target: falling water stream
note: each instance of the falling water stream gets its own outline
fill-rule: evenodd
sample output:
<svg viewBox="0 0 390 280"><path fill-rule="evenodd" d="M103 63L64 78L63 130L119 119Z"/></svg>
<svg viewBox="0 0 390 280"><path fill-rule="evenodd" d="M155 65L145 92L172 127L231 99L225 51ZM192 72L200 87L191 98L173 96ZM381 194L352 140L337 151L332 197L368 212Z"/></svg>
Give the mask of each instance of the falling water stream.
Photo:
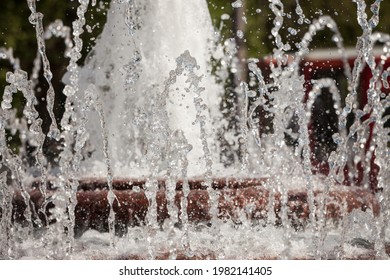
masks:
<svg viewBox="0 0 390 280"><path fill-rule="evenodd" d="M236 130L228 129L229 125L221 109L224 96L224 85L220 83L237 67L235 57L236 47L231 41L219 42L220 34L213 28L206 0L112 0L107 13L107 22L93 49L84 61L80 61L84 45L82 35L86 28L86 13L98 1L80 0L76 17L70 29L59 20L45 27L35 0L27 0L31 15L28 19L36 31L38 51L32 74L23 70L12 49L0 48L0 58L8 61L14 69L7 74L0 112L0 214L0 259L41 258L57 259L70 258L168 258L187 257L227 259L272 258L353 258L374 252L375 258L388 258L390 199L389 155L389 128L384 125L388 120L389 96L382 91L389 88L389 68L383 67L390 57L390 35L373 31L379 23L380 0L372 1L370 18L364 0L356 0L357 19L363 34L357 39L356 58L351 70L341 34L334 20L326 14L310 22L297 1L295 10L301 26L304 22L308 27L294 54L280 32L284 24L284 6L281 0L269 0L273 21L274 50L270 58L270 79L266 79L258 59L248 59L249 83L243 82L235 90L238 109ZM344 74L348 82L348 94L343 101L335 80L328 78L313 80L308 94L300 66L305 57L311 53L310 44L317 33L329 29L344 66ZM324 89L329 92L338 121L337 130L332 137L336 148L328 155L329 170L326 175L313 172L310 131L312 108ZM80 196L87 193L96 181L105 182L106 189L99 208L108 208L106 232L97 228L77 232L77 203ZM64 57L69 59L63 93L66 97L61 122L57 124L53 110L55 94L52 82L53 77L45 45L51 37L64 38L65 48ZM118 180L132 186L131 195L145 194L149 206L144 218L139 217L118 234L117 208L132 202L122 200L116 186ZM261 179L250 190L257 194L249 198L241 198L245 205L224 216L220 212L221 194L239 190L222 190L214 186L222 181L227 186L232 178L244 186L250 181ZM38 79L41 69L48 87L46 98L51 124L48 134L43 132L41 118L35 107ZM368 67L372 75L367 94L367 104L360 110L357 105L359 83L364 67ZM334 191L366 190L371 196L358 198L352 211L346 201L334 201ZM291 211L291 191L306 193L308 218L301 219L298 212ZM207 219L195 222L183 209L202 204L202 190L207 190ZM50 164L44 154L44 141L49 138L56 142L61 151L56 166ZM22 117L18 118L12 104L14 94L22 92L25 102ZM346 186L350 175L359 165L363 172L360 186ZM169 217L161 221L159 196L161 190L165 192ZM370 176L375 165L377 169L377 193L368 192ZM17 153L10 148L7 136L19 134L21 144ZM340 213L340 219L329 219L328 203L336 203ZM262 134L260 124L264 116L273 120L270 132ZM32 167L26 164L27 146L34 148ZM194 198L193 182L200 182L200 196ZM233 196L225 195L225 204L238 206ZM21 213L15 213L15 196L23 206ZM260 199L264 199L269 202L259 211ZM353 124L347 128L347 119L353 113ZM240 8L243 1L234 1L233 8ZM220 63L215 72L212 60ZM87 188L83 185L86 180L93 182ZM380 60L373 54L379 48ZM294 146L288 143L287 138L294 140ZM144 182L141 186L135 185L136 180ZM89 195L99 195L97 189Z"/></svg>

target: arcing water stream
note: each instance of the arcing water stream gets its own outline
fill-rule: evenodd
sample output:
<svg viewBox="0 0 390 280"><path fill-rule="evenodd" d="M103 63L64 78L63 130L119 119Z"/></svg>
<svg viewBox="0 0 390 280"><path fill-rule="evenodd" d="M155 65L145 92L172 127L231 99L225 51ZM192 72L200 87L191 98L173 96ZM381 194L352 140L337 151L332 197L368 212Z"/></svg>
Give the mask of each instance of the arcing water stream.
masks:
<svg viewBox="0 0 390 280"><path fill-rule="evenodd" d="M82 36L86 23L85 14L97 1L80 0L72 30L57 20L45 30L35 0L27 0L31 15L29 19L37 33L38 57L31 76L21 68L11 49L0 48L0 57L13 65L14 71L8 72L0 112L0 151L2 170L0 181L0 258L314 258L388 258L386 247L389 240L389 138L388 117L389 97L384 90L389 88L388 79L390 69L384 67L390 56L390 35L375 32L381 0L377 0L371 5L372 17L368 20L365 1L357 0L357 18L363 32L357 43L357 57L351 70L338 28L330 16L321 16L310 24L295 54L287 53L291 47L279 34L283 25L284 7L281 0L269 0L274 19L271 33L275 42L269 83L255 59L249 59L250 83L243 82L236 93L239 107L235 130L230 129L221 107L224 98L223 85L216 82L215 74L223 81L229 68L234 69L234 53L225 53L212 26L206 1L152 0L113 0L108 11L107 22L94 48L81 67ZM312 90L307 94L299 65L310 50L310 43L315 35L326 27L334 33L333 40L342 57L349 92L343 103L335 80L329 79L312 80ZM332 137L336 147L327 156L329 169L326 175L313 174L310 128L312 106L324 88L330 92L338 120L337 129ZM64 78L66 99L62 121L57 125L53 112L54 92L49 61L46 54L45 41L52 36L64 38L66 45L65 57L69 58L68 72ZM41 67L48 86L46 107L53 122L47 135L42 131L42 120L35 108L37 77ZM370 68L371 75L365 108L357 109L358 87L364 66ZM43 152L45 138L54 138L61 150L56 166L50 166ZM17 118L12 107L13 94L21 91L26 101L22 118ZM18 133L22 142L18 154L10 149L7 136ZM362 177L360 186L343 186L358 168ZM368 191L372 169L376 169L377 193ZM260 134L262 117L272 119L272 129ZM27 146L34 147L34 164L26 165ZM221 62L216 74L212 73L211 59ZM380 60L375 58L373 50L378 43L381 50ZM353 124L347 129L347 117L354 114ZM304 15L297 1L297 14L304 20ZM232 4L240 8L241 0ZM163 210L168 214L161 219Z"/></svg>

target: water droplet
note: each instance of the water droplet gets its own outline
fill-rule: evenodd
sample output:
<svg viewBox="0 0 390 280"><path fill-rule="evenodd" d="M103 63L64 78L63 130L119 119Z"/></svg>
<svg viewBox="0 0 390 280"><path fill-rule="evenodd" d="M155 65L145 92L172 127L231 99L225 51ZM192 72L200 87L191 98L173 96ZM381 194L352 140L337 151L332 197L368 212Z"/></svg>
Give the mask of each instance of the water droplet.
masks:
<svg viewBox="0 0 390 280"><path fill-rule="evenodd" d="M297 34L297 30L293 28L290 27L289 26L288 31L291 35L296 35Z"/></svg>
<svg viewBox="0 0 390 280"><path fill-rule="evenodd" d="M221 20L229 20L230 19L230 15L225 13L221 15Z"/></svg>
<svg viewBox="0 0 390 280"><path fill-rule="evenodd" d="M239 8L243 6L242 0L237 0L231 4L233 8Z"/></svg>

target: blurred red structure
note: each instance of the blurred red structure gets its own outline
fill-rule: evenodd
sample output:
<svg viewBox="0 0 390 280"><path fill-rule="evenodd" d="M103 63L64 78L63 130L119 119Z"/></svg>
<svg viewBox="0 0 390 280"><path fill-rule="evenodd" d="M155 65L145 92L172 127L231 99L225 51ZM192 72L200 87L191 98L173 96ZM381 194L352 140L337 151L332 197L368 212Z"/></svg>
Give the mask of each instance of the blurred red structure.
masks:
<svg viewBox="0 0 390 280"><path fill-rule="evenodd" d="M311 150L311 160L314 173L319 173L327 175L329 172L329 166L327 159L331 151L336 150L336 145L331 136L338 131L338 117L334 108L334 102L328 89L323 88L321 94L317 96L311 108L311 119L308 127L311 140L310 144ZM344 101L348 93L348 79L345 73L343 57L337 49L320 49L309 53L300 63L300 74L304 76L306 93L304 102L307 102L309 94L313 88L313 81L325 78L330 78L334 80L341 95L341 105L344 106ZM353 166L349 165L344 168L344 185L367 185L373 192L377 191L377 176L379 168L375 163L375 150L370 157L370 162L364 164L362 160ZM367 104L368 98L368 92L372 76L372 71L367 64L365 64L359 77L358 94L358 106L360 110ZM373 52L376 64L382 64L382 71L390 68L390 57L384 57L382 48L375 48ZM259 65L267 82L270 82L270 64L273 62L271 57L266 57L259 62ZM357 54L356 49L346 49L345 54L349 67L353 69ZM369 124L369 136L365 144L365 152L367 153L372 141L372 135L375 123ZM381 91L386 97L390 92L390 88L385 86L382 80ZM348 116L347 126L348 130L353 121L353 115ZM365 115L362 120L368 119L369 115ZM390 114L389 107L384 114ZM386 77L389 84L390 82L390 77ZM287 59L292 61L293 55ZM385 125L388 127L390 125L388 121ZM259 130L265 130L261 126Z"/></svg>

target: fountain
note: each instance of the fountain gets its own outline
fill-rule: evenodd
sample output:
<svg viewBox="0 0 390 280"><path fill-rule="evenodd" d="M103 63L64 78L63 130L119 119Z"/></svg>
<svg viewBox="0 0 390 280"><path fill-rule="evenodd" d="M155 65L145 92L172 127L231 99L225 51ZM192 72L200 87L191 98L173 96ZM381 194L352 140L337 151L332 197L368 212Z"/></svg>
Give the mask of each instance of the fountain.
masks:
<svg viewBox="0 0 390 280"><path fill-rule="evenodd" d="M389 161L389 130L386 126L389 96L384 89L388 89L390 35L372 31L378 24L380 0L371 5L372 17L368 20L365 1L357 0L358 21L364 33L358 40L354 64L351 70L338 27L330 16L321 16L310 24L295 53L289 53L291 46L283 41L280 31L283 25L284 7L280 0L269 0L274 19L271 32L276 46L270 60L269 80L257 59L248 59L249 82L242 81L234 91L236 105L222 106L225 96L223 81L240 67L235 59L236 47L229 41L223 46L212 26L206 1L144 0L111 0L104 29L84 63L80 62L87 11L96 1L80 0L72 30L57 21L45 29L35 0L27 0L31 15L29 20L37 32L38 55L31 76L22 70L11 49L0 48L0 58L8 60L15 70L8 72L0 112L0 152L1 158L0 191L0 258L119 259L262 259L327 258L331 259L388 258L390 254L389 237L389 179L387 168ZM304 76L299 72L302 62L310 52L310 41L322 29L329 29L342 59L344 72L348 82L348 95L343 101L335 81L329 78L313 79L310 90L306 91ZM310 128L312 107L324 89L330 94L338 124L332 134L334 148L326 154L326 171L315 173ZM57 124L53 110L55 97L50 66L44 41L54 36L64 38L69 65L63 80L66 99L61 123ZM35 92L40 70L48 85L46 100L51 123L48 134L43 132L42 121L35 107ZM365 68L372 74L367 91L367 104L362 108L356 107L360 77ZM53 163L45 157L44 145L48 138L57 143L61 154ZM12 108L13 94L21 92L26 100L21 119ZM9 148L8 134L19 135L21 143L17 152ZM296 13L304 21L305 16L297 1ZM381 45L379 59L374 54L375 44ZM225 118L229 110L237 113L233 119ZM244 4L238 0L231 5L238 9ZM350 126L346 121L353 115L354 119ZM32 157L27 147L34 148ZM33 157L32 164L25 159Z"/></svg>

